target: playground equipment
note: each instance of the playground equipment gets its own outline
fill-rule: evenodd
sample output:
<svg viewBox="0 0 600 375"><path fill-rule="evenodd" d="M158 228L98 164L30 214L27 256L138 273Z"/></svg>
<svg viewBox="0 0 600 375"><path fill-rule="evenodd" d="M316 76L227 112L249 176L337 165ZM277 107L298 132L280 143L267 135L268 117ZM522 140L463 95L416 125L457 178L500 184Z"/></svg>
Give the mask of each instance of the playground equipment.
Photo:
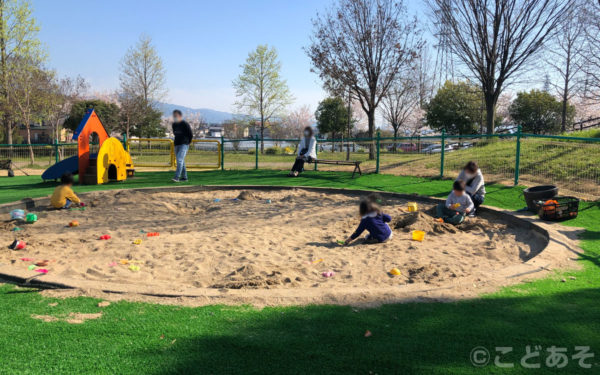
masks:
<svg viewBox="0 0 600 375"><path fill-rule="evenodd" d="M79 174L79 184L102 184L111 181L122 181L134 175L133 163L130 154L124 148L121 142L117 139L109 136L94 110L90 109L86 114L73 135L73 140L77 140L78 146L78 155L63 160L48 168L42 175L42 180L51 180L60 178L65 173ZM91 138L97 138L99 148L96 154L90 151L90 142Z"/></svg>

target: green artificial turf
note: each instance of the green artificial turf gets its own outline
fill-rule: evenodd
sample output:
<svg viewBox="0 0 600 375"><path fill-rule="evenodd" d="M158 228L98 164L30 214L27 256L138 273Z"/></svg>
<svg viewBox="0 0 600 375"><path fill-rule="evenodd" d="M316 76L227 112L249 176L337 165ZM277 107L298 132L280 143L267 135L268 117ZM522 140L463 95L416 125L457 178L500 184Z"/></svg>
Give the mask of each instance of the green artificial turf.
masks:
<svg viewBox="0 0 600 375"><path fill-rule="evenodd" d="M585 227L581 271L553 274L547 278L513 286L478 299L445 303L404 303L368 309L334 306L274 307L267 308L212 306L196 308L121 302L102 308L97 307L98 300L90 298L53 299L41 297L36 291L7 285L0 287L0 374L178 374L331 374L336 373L355 374L519 374L542 373L595 374L600 372L600 208L597 202L582 203L580 217L565 224ZM269 171L215 172L191 173L192 184L254 184L323 186L381 190L423 194L441 197L447 195L450 181L380 175L368 175L352 180L347 173L310 172L297 179L284 178L282 172ZM0 180L0 199L4 202L22 198L48 195L55 185L38 182L39 177L19 177ZM574 354L574 346L590 346L595 355L592 369L581 369L573 359L566 368L559 370L545 367L546 348L553 345L568 348L570 354ZM494 347L513 346L514 351L501 359L517 363L511 370L491 366L481 369L472 366L469 360L470 349L479 345L487 347L495 356ZM171 185L171 173L140 173L136 178L123 183L98 186L74 187L77 192L101 189ZM490 185L486 203L509 209L522 208L521 189ZM72 312L95 313L103 310L103 317L80 324L70 324L64 321L46 322L30 318L32 314L63 317ZM541 369L525 369L518 363L527 346L542 345ZM366 329L373 333L371 337L363 337Z"/></svg>

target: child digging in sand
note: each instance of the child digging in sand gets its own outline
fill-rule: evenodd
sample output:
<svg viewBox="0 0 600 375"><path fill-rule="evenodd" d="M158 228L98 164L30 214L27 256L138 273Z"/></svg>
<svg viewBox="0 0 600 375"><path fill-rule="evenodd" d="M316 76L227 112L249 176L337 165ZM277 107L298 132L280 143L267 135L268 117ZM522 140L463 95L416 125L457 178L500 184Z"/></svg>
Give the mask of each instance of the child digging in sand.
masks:
<svg viewBox="0 0 600 375"><path fill-rule="evenodd" d="M366 230L370 233L365 237L365 241L369 243L382 243L388 241L392 236L392 231L388 224L392 220L389 215L382 213L378 205L370 199L361 201L359 208L359 213L362 218L358 227L355 231L344 243L346 246L355 240Z"/></svg>
<svg viewBox="0 0 600 375"><path fill-rule="evenodd" d="M445 203L440 203L437 207L436 217L443 219L444 222L455 225L462 223L467 215L474 209L474 205L469 195L465 193L465 182L460 180L454 182L453 186L453 190L449 195Z"/></svg>
<svg viewBox="0 0 600 375"><path fill-rule="evenodd" d="M81 203L79 199L76 195L71 188L74 182L72 174L68 173L61 176L61 185L57 186L54 191L51 197L51 204L54 208L59 209L66 209L70 208L72 204L79 206Z"/></svg>

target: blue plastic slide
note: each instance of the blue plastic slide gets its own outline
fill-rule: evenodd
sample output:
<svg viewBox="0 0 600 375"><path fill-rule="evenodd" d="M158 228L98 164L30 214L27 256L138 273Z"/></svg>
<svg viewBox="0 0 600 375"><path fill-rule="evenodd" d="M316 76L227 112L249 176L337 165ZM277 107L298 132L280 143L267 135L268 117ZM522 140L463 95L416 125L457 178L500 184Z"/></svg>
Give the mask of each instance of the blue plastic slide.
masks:
<svg viewBox="0 0 600 375"><path fill-rule="evenodd" d="M43 180L49 180L60 179L63 174L68 173L77 174L79 169L78 156L76 155L63 160L53 165L43 172L42 176L41 176Z"/></svg>

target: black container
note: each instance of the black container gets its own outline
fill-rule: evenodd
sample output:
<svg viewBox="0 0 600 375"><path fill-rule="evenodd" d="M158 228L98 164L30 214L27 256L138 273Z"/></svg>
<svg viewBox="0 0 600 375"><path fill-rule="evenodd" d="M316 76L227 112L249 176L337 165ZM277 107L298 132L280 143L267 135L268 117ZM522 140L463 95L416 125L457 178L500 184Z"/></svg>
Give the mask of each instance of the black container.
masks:
<svg viewBox="0 0 600 375"><path fill-rule="evenodd" d="M558 188L553 185L544 185L542 186L537 186L528 188L523 191L524 197L529 211L537 214L539 207L536 203L536 201L545 201L554 197L558 195Z"/></svg>

